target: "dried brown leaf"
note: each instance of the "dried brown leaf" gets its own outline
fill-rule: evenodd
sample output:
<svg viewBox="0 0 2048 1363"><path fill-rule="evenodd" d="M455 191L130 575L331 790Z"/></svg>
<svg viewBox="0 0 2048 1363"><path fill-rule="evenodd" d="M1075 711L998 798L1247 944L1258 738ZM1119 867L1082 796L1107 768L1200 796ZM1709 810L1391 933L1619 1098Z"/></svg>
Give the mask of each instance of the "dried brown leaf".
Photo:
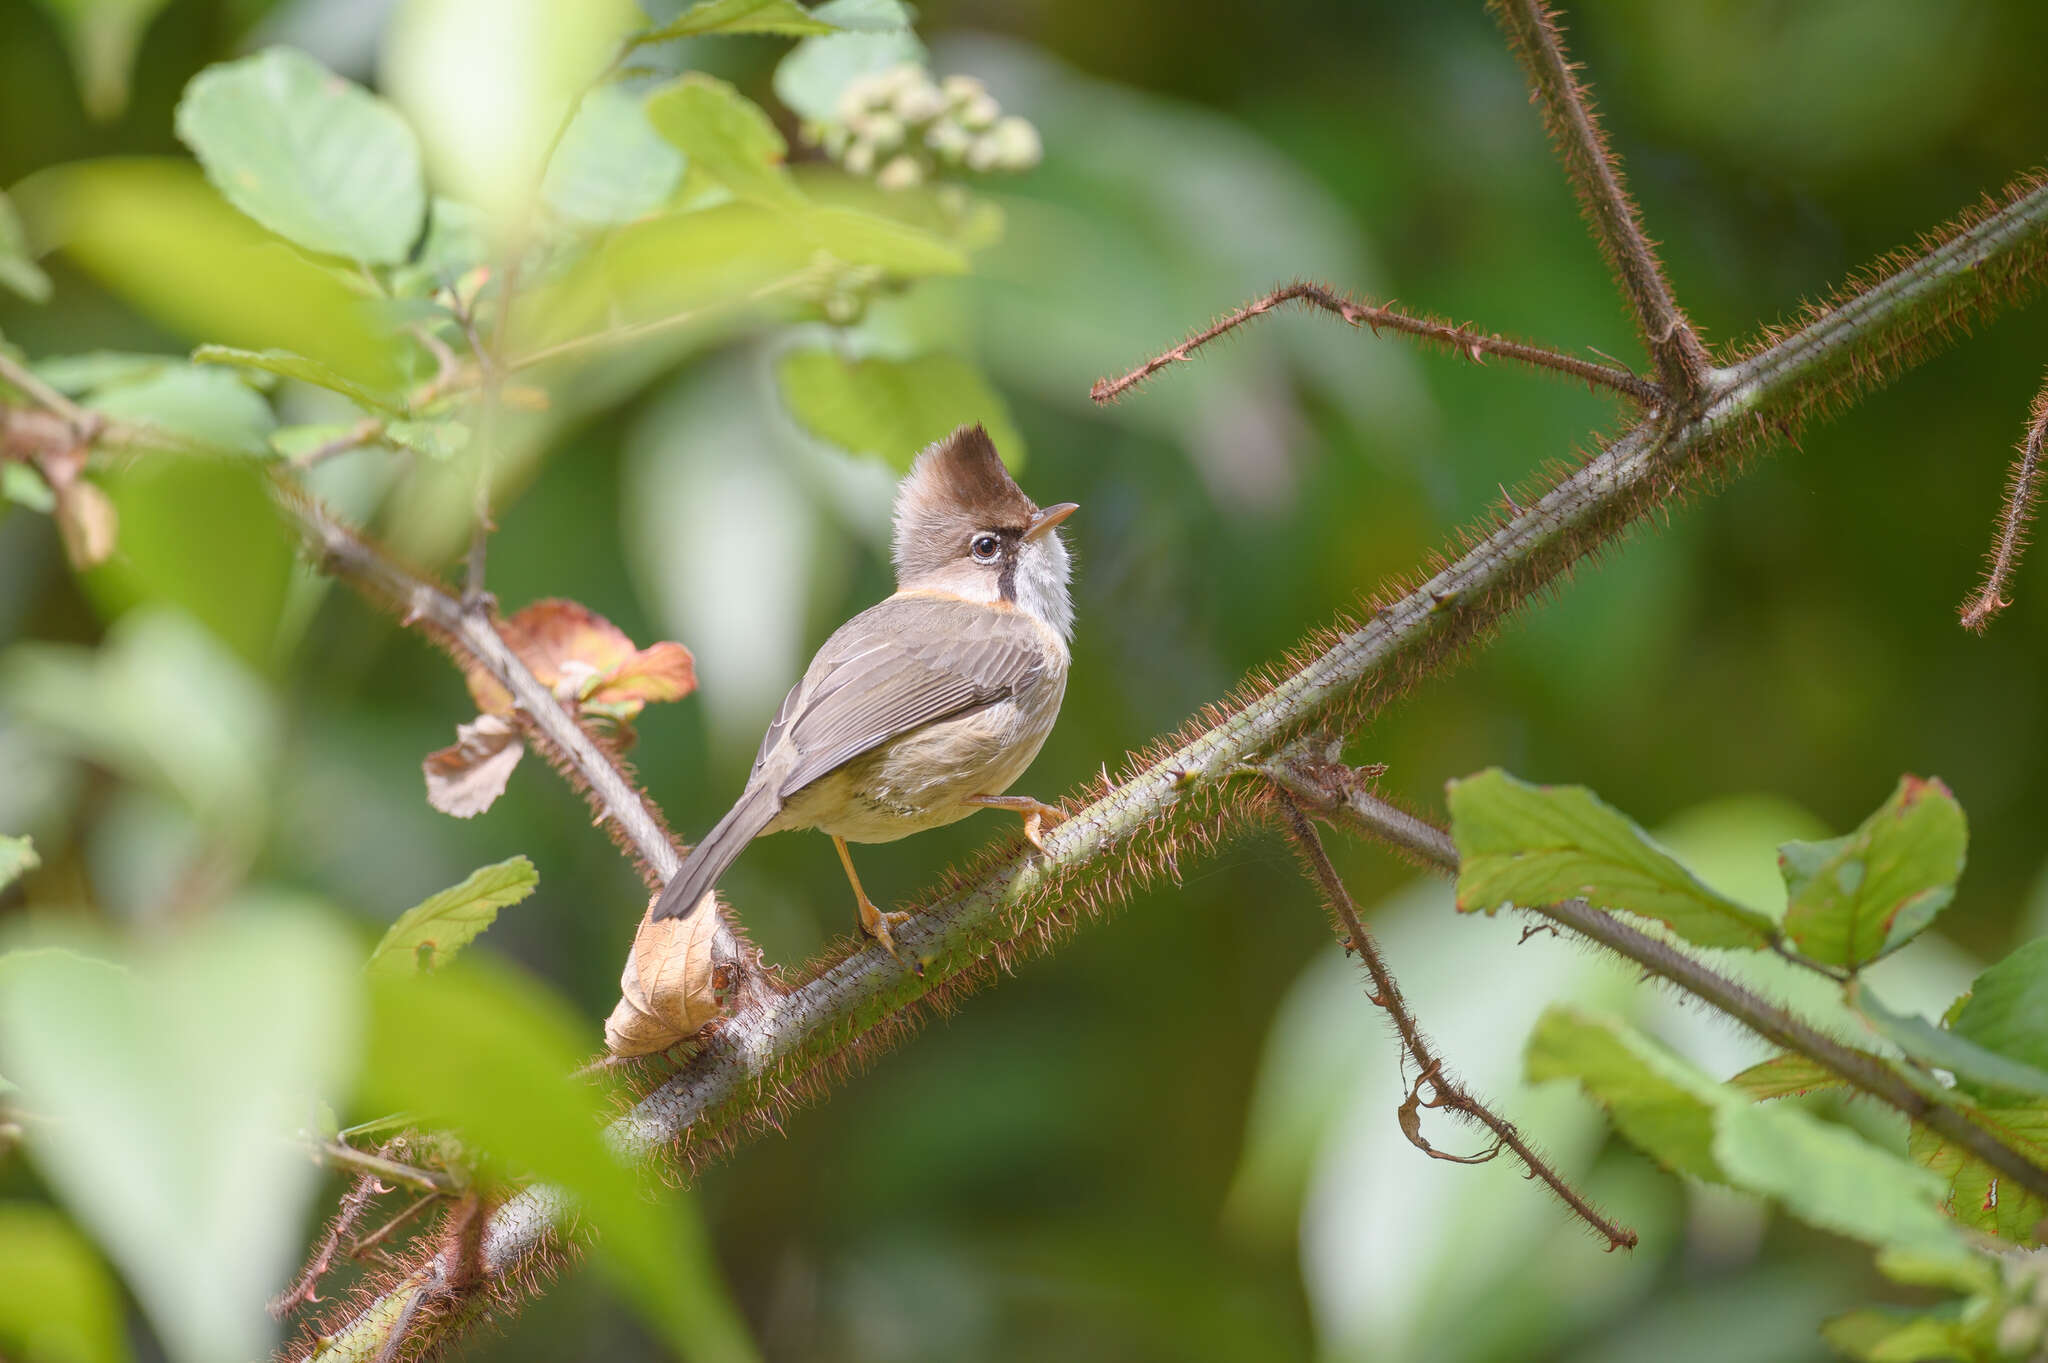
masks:
<svg viewBox="0 0 2048 1363"><path fill-rule="evenodd" d="M97 485L81 478L69 481L56 489L55 517L68 558L74 569L84 570L104 562L114 551L119 518L112 501Z"/></svg>
<svg viewBox="0 0 2048 1363"><path fill-rule="evenodd" d="M559 695L566 691L583 705L601 710L623 723L637 716L647 702L679 699L695 688L694 662L688 650L679 643L662 642L640 651L618 627L575 601L546 599L532 603L498 625L501 636L541 683ZM481 711L488 715L509 715L514 708L511 694L486 670L473 666L464 670L469 688Z"/></svg>
<svg viewBox="0 0 2048 1363"><path fill-rule="evenodd" d="M720 1001L715 984L712 951L718 915L706 904L693 913L656 922L642 919L621 978L621 999L606 1023L606 1046L615 1056L632 1057L661 1051L696 1034L720 1013Z"/></svg>
<svg viewBox="0 0 2048 1363"><path fill-rule="evenodd" d="M522 737L507 718L487 713L472 722L458 726L458 744L431 753L423 762L429 803L435 808L458 818L469 818L488 809L503 792L525 749Z"/></svg>

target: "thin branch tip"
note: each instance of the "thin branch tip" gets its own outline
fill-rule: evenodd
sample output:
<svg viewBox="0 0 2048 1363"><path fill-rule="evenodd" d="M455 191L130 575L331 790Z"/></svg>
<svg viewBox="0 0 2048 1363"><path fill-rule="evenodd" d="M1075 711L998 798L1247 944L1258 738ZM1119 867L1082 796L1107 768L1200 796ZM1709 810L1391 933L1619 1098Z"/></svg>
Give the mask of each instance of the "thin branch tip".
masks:
<svg viewBox="0 0 2048 1363"><path fill-rule="evenodd" d="M2012 465L1980 587L1958 607L1961 626L1981 635L1993 617L2013 604L2007 589L2027 545L2040 494L2040 468L2044 447L2048 442L2048 380L2044 380L2032 403L2028 423Z"/></svg>

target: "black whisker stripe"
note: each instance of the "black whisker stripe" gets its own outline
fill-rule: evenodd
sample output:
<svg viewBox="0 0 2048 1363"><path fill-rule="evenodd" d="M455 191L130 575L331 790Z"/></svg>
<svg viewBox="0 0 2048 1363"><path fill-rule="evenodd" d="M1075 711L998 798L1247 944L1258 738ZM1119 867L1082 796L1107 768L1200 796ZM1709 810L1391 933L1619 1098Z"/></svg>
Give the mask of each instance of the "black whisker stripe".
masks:
<svg viewBox="0 0 2048 1363"><path fill-rule="evenodd" d="M1003 547L1002 569L999 581L999 595L1004 602L1014 605L1016 600L1016 578L1022 540L1019 531L1001 531Z"/></svg>

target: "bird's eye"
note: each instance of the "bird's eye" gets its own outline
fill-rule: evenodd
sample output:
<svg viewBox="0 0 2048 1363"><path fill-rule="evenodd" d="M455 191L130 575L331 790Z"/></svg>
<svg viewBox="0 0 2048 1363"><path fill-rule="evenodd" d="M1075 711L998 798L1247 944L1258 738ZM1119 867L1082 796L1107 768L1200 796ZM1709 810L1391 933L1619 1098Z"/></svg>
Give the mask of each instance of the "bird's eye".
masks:
<svg viewBox="0 0 2048 1363"><path fill-rule="evenodd" d="M970 546L971 555L978 563L994 563L1000 555L1000 540L996 534L983 532L973 539Z"/></svg>

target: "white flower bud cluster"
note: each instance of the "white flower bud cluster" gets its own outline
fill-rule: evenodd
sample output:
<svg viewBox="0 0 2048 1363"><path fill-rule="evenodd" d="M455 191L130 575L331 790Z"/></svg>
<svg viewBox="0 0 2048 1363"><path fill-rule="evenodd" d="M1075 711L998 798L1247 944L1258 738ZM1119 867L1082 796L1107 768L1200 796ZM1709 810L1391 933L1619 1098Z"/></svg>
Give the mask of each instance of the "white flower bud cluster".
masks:
<svg viewBox="0 0 2048 1363"><path fill-rule="evenodd" d="M1023 171L1036 165L1042 157L1042 143L1036 128L1022 116L1004 116L997 102L979 79L955 74L935 83L929 71L917 63L908 63L854 80L843 93L833 122L805 125L804 134L854 175L873 178L884 189L907 189L926 182L943 169L964 169L978 173Z"/></svg>

